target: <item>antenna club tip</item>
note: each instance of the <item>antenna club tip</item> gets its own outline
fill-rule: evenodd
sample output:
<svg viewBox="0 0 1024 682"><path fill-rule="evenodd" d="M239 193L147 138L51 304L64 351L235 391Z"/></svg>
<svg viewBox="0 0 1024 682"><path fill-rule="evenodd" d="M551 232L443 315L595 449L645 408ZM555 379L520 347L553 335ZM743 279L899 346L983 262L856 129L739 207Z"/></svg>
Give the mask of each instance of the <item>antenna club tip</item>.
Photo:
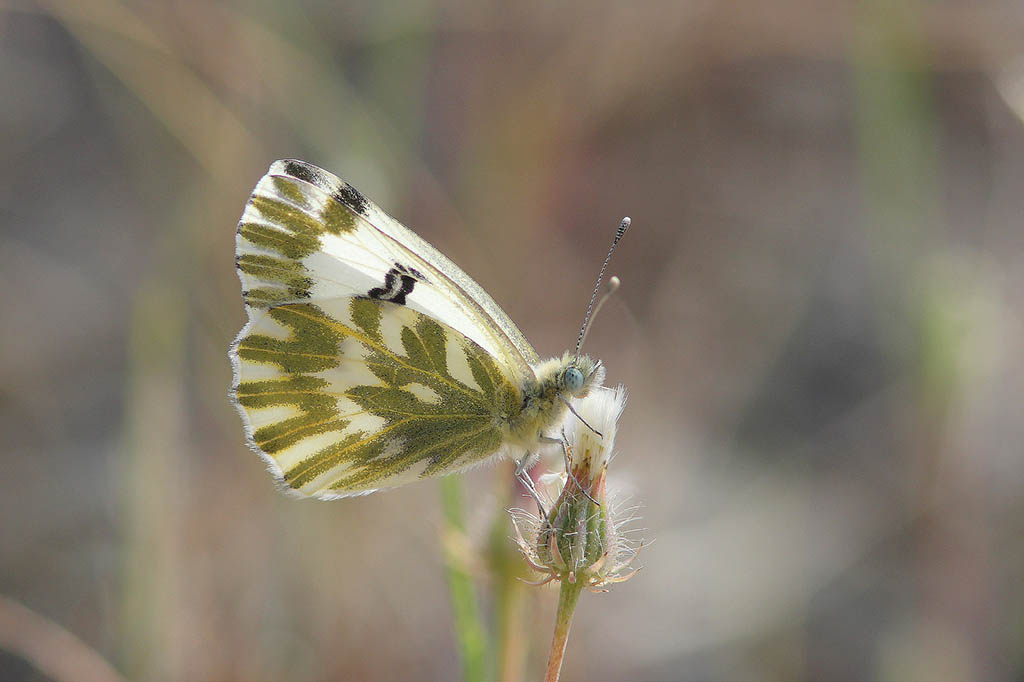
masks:
<svg viewBox="0 0 1024 682"><path fill-rule="evenodd" d="M623 218L617 230L615 238L613 241L613 246L618 242L625 233L631 224L631 220L628 216Z"/></svg>
<svg viewBox="0 0 1024 682"><path fill-rule="evenodd" d="M621 284L620 278L616 276L611 276L607 282L606 287L609 294L617 290Z"/></svg>

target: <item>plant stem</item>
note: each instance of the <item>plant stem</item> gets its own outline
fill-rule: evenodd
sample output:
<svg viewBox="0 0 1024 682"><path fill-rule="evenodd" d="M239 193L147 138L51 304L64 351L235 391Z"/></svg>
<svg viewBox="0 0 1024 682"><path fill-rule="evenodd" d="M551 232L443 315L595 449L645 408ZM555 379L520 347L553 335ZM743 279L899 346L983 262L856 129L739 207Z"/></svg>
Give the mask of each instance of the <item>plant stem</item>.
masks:
<svg viewBox="0 0 1024 682"><path fill-rule="evenodd" d="M498 492L496 496L498 512L495 516L488 545L487 556L492 578L491 586L494 608L494 649L496 680L503 682L522 682L531 638L527 630L529 602L527 598L527 585L521 580L528 578L519 550L509 541L508 516L505 510L515 505L514 500L524 494L520 482L513 476L514 462L507 462L502 476L498 477Z"/></svg>
<svg viewBox="0 0 1024 682"><path fill-rule="evenodd" d="M468 682L485 682L488 677L488 642L485 628L480 618L475 589L471 576L465 568L465 560L450 550L449 543L442 542L446 547L446 561L453 616L453 625L463 667L463 681ZM460 481L454 475L440 479L440 485L445 525L443 533L447 536L453 533L464 534L465 528L462 512Z"/></svg>
<svg viewBox="0 0 1024 682"><path fill-rule="evenodd" d="M554 635L552 640L545 680L545 682L557 682L559 677L573 615L583 586L581 582L572 583L564 579L561 583Z"/></svg>
<svg viewBox="0 0 1024 682"><path fill-rule="evenodd" d="M527 657L529 642L525 634L528 608L524 586L511 572L495 577L499 581L494 588L496 618L496 659L497 679L506 682L515 682L524 679L524 668Z"/></svg>

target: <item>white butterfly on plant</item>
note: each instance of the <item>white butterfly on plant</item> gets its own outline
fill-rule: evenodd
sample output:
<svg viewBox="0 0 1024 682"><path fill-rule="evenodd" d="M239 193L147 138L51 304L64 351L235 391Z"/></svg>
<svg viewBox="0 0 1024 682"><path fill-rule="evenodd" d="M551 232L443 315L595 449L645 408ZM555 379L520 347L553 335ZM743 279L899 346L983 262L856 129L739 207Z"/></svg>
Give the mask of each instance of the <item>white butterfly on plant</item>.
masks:
<svg viewBox="0 0 1024 682"><path fill-rule="evenodd" d="M232 395L242 417L249 445L265 459L272 473L285 488L301 495L328 498L348 496L460 471L487 459L504 455L518 460L521 470L542 446L561 441L551 436L572 408L568 399L584 397L604 380L602 364L579 352L593 309L593 297L575 351L543 362L519 330L483 289L451 261L333 174L299 160L275 161L254 190L241 219L236 237L236 261L249 320L229 349L234 371ZM619 228L613 247L629 225L628 217Z"/></svg>

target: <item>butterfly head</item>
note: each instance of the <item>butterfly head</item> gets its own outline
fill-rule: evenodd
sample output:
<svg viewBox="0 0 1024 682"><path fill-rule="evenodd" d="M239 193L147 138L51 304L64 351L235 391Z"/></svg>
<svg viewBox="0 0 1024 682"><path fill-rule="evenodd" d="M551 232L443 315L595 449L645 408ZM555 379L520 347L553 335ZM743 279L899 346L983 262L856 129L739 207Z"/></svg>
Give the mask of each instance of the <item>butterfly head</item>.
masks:
<svg viewBox="0 0 1024 682"><path fill-rule="evenodd" d="M605 377L605 369L601 363L586 355L576 355L572 353L566 353L561 360L562 367L557 377L557 383L559 391L572 397L577 398L585 398L593 387L602 385Z"/></svg>

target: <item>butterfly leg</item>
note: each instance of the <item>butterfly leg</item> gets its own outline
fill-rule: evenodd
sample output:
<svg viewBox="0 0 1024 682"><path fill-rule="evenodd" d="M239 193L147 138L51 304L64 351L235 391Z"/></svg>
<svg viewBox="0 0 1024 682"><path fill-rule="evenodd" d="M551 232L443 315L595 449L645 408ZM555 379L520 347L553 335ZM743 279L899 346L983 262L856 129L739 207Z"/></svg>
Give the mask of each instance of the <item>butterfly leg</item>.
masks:
<svg viewBox="0 0 1024 682"><path fill-rule="evenodd" d="M537 491L533 480L529 475L527 469L533 466L533 462L529 461L532 459L536 460L536 456L531 453L527 452L522 458L516 461L516 465L515 476L527 491L533 498L537 504L540 515L544 517L547 513Z"/></svg>
<svg viewBox="0 0 1024 682"><path fill-rule="evenodd" d="M520 459L515 460L516 464L515 473L516 477L521 477L539 461L539 454L527 451Z"/></svg>

